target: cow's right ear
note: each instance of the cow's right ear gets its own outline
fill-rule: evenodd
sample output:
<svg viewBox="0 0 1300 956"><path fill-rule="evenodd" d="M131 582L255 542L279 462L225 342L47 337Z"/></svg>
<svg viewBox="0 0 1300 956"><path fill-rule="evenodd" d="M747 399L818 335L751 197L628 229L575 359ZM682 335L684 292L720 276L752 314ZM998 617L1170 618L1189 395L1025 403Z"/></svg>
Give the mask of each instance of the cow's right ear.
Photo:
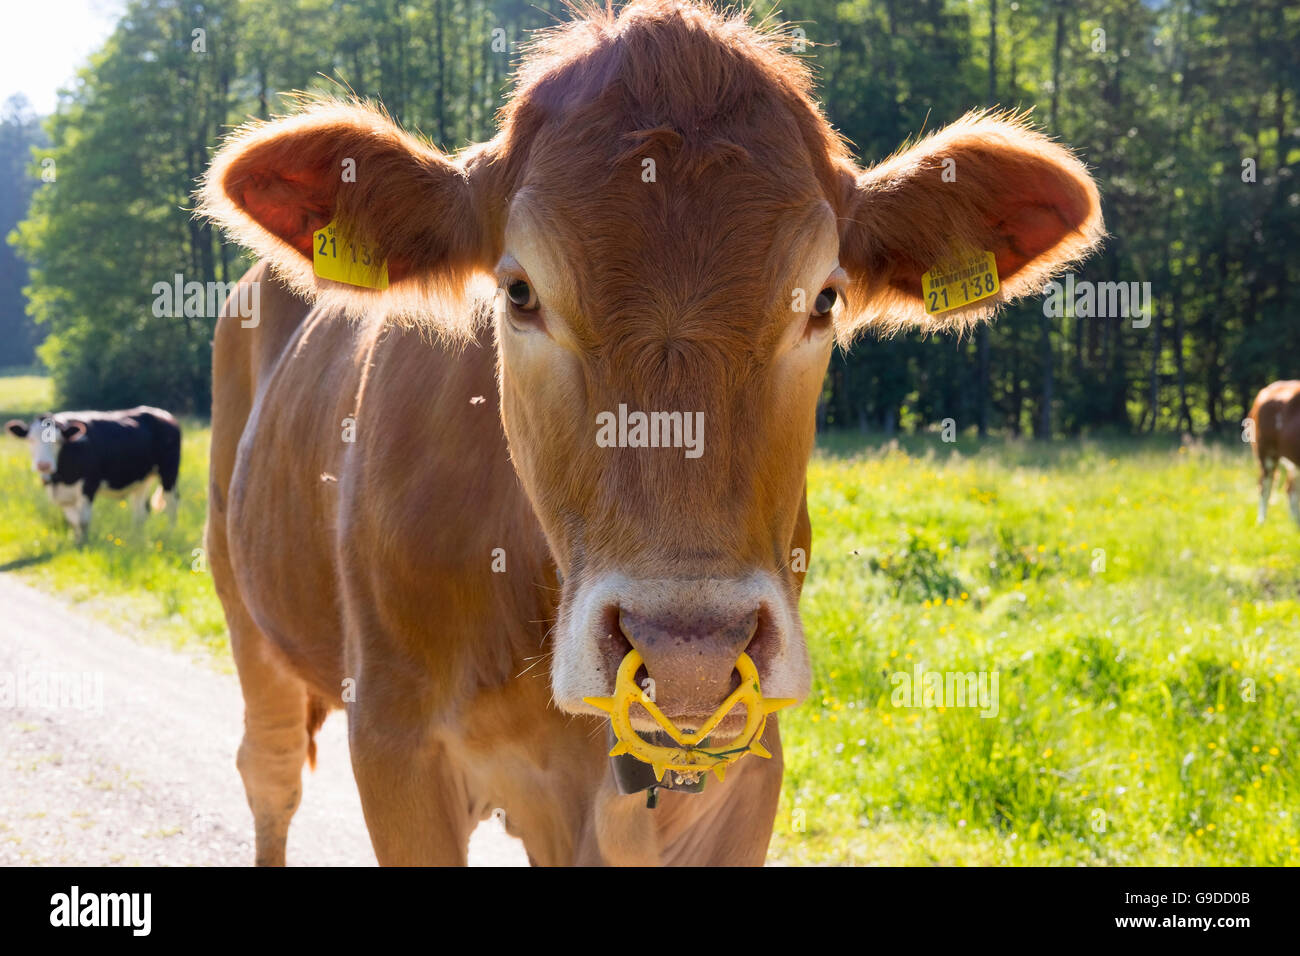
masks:
<svg viewBox="0 0 1300 956"><path fill-rule="evenodd" d="M217 152L201 187L199 213L216 221L236 240L271 262L278 275L309 299L341 305L354 315L380 306L384 311L426 316L433 310L447 312L447 319L434 318L442 332L468 333L472 310L457 308L472 275L491 271L499 256L506 206L491 145L466 152L458 162L398 128L386 115L363 104L316 100L298 114L273 121L251 124L233 134ZM367 255L386 263L388 287L382 290L320 278L313 268L313 234L334 222L340 251L351 241Z"/></svg>
<svg viewBox="0 0 1300 956"><path fill-rule="evenodd" d="M85 422L74 419L58 424L59 431L66 443L70 443L78 441L82 439L86 436L88 430L88 426Z"/></svg>
<svg viewBox="0 0 1300 956"><path fill-rule="evenodd" d="M7 422L5 427L9 433L19 438L26 438L29 433L29 427L24 421L14 419Z"/></svg>
<svg viewBox="0 0 1300 956"><path fill-rule="evenodd" d="M873 168L845 175L850 194L841 222L840 262L850 277L845 314L836 323L841 344L846 344L869 327L891 332L903 328L961 330L990 317L1002 303L1042 292L1045 281L1091 253L1105 236L1098 188L1084 165L1067 150L1030 127L1023 115L976 112L909 146ZM996 272L998 292L946 308L948 296L924 298L923 276L959 262L974 269L992 289L992 272ZM981 256L991 253L994 260L990 269Z"/></svg>

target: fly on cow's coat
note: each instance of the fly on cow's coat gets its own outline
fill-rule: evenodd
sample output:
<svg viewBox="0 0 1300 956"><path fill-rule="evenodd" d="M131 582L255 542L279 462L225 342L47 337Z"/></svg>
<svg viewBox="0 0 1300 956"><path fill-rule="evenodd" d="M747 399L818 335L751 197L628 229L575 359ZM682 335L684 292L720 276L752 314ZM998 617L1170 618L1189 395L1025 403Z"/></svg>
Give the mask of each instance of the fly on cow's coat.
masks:
<svg viewBox="0 0 1300 956"><path fill-rule="evenodd" d="M805 486L817 403L832 350L873 329L965 330L1091 252L1103 234L1097 189L1082 162L1013 114L974 113L864 170L815 104L809 71L778 34L685 0L638 0L618 10L589 6L533 44L491 141L446 156L363 103L312 99L295 114L238 130L215 157L202 189L202 212L263 258L243 281L262 283L258 327L220 319L214 345L209 555L244 692L247 719L238 762L255 820L257 862L281 865L313 734L331 710L346 706L353 765L373 846L382 864L464 864L471 829L497 806L536 864L762 864L771 835L784 768L777 710L808 695L811 668L798 607L811 541ZM701 414L709 432L696 457L655 443L598 441L592 425L620 412ZM946 309L926 304L922 278L973 252L991 273ZM318 266L323 229L339 248L365 248L370 264ZM333 440L345 418L355 419L355 442ZM493 573L492 553L508 552L508 573Z"/></svg>

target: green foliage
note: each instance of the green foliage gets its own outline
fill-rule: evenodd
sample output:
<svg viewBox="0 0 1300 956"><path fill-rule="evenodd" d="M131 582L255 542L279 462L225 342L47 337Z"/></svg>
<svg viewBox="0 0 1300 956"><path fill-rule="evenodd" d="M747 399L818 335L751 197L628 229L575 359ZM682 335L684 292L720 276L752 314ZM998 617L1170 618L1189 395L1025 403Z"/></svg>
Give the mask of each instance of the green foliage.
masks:
<svg viewBox="0 0 1300 956"><path fill-rule="evenodd" d="M1037 434L1232 429L1263 383L1296 374L1282 343L1294 341L1300 224L1296 102L1300 97L1300 8L1283 0L1161 3L967 0L792 0L777 15L804 29L827 113L868 164L885 157L902 142L987 105L1033 108L1035 121L1079 150L1100 181L1111 240L1079 273L1080 280L1151 282L1155 314L1147 329L1116 318L1045 318L1037 301L1007 309L997 324L962 341L905 334L835 355L820 418L823 427L919 430L948 417L961 428ZM45 126L59 180L38 185L35 164L17 178L19 205L35 186L36 200L13 238L32 267L28 311L48 338L40 354L56 378L61 403L107 406L149 401L183 410L206 410L212 316L154 317L152 285L180 273L190 280L231 282L248 263L204 224L189 219L191 189L224 129L251 116L266 117L291 107L279 94L295 90L348 90L381 100L399 121L449 149L486 138L528 31L569 15L560 0L185 0L129 0L125 17ZM14 169L31 131L0 122L0 168ZM23 276L0 261L0 331L19 327L16 308L4 305ZM0 364L26 362L31 331L24 327L0 350ZM1245 160L1255 163L1255 182L1242 182ZM206 31L204 51L194 49L196 27ZM776 6L759 0L756 17Z"/></svg>
<svg viewBox="0 0 1300 956"><path fill-rule="evenodd" d="M996 543L993 548L993 554L988 564L989 578L995 582L1007 582L1037 580L1055 573L1063 564L1059 546L1053 545L1050 550L1044 545L1021 544L1016 539L1015 532L1010 528L1000 525L996 530Z"/></svg>
<svg viewBox="0 0 1300 956"><path fill-rule="evenodd" d="M7 236L25 214L39 179L31 174L32 150L45 145L45 135L24 96L19 94L6 101L0 111L0 181L6 185L0 192L0 240ZM31 364L34 358L35 330L24 317L25 304L22 291L28 280L27 266L9 244L0 242L0 367Z"/></svg>
<svg viewBox="0 0 1300 956"><path fill-rule="evenodd" d="M867 561L870 569L891 581L893 595L898 598L914 600L941 600L959 595L964 590L960 578L950 569L947 556L950 549L947 542L935 542L928 535L917 529L910 529L899 536L901 540L899 547L881 551Z"/></svg>
<svg viewBox="0 0 1300 956"><path fill-rule="evenodd" d="M779 5L783 18L803 21L822 80L822 96L832 118L869 163L884 158L905 138L952 121L969 109L995 105L1034 108L1033 120L1079 151L1099 181L1110 238L1102 252L1076 271L1080 280L1150 282L1154 314L1146 329L1116 318L1045 318L1037 300L1007 309L995 325L961 342L910 335L861 345L834 358L821 422L837 428L919 429L950 416L961 426L1033 434L1234 429L1264 383L1296 376L1293 356L1277 345L1297 340L1295 287L1300 274L1300 204L1296 104L1300 97L1300 9L1285 0L1137 3L1095 0L1083 4L1048 0L890 3L871 0L794 0ZM1243 182L1244 160L1255 163L1255 182Z"/></svg>
<svg viewBox="0 0 1300 956"><path fill-rule="evenodd" d="M145 402L205 414L210 404L210 344L216 315L154 315L155 283L235 281L249 263L205 223L191 219L192 193L218 140L233 124L293 108L280 94L300 90L328 90L377 98L406 126L426 132L449 149L488 135L509 66L510 54L492 52L490 30L501 26L514 51L524 29L546 23L544 9L514 1L490 6L468 0L416 4L389 0L212 0L178 3L167 0L130 0L125 15L46 125L58 179L41 185L12 241L32 267L27 310L46 337L39 356L54 374L59 405L119 407Z"/></svg>
<svg viewBox="0 0 1300 956"><path fill-rule="evenodd" d="M27 219L19 227L14 241L32 266L28 311L48 332L39 354L54 376L61 405L120 407L149 401L182 411L207 408L211 334L215 317L160 317L153 315L154 284L180 273L197 282L228 277L213 231L189 219L190 193L205 164L207 147L217 139L233 108L227 89L232 69L233 48L217 39L232 25L236 3L207 3L197 10L159 0L136 0L104 47L80 73L80 82L47 125L58 178L38 188ZM190 26L203 21L213 38L206 55L191 52Z"/></svg>

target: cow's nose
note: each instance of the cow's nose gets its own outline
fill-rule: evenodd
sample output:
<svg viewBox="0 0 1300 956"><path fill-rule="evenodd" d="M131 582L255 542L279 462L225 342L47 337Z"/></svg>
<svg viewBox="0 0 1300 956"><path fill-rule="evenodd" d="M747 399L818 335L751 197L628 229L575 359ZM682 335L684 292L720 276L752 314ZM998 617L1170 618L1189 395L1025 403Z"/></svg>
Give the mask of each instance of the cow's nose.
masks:
<svg viewBox="0 0 1300 956"><path fill-rule="evenodd" d="M50 473L53 469L52 463L45 461L41 461L36 464L37 471L43 474Z"/></svg>
<svg viewBox="0 0 1300 956"><path fill-rule="evenodd" d="M647 675L653 682L652 698L663 712L684 728L708 718L736 685L735 665L738 658L750 644L758 628L759 612L757 608L746 614L701 619L694 615L659 614L647 617L620 608L618 616L619 627L627 641L641 654Z"/></svg>

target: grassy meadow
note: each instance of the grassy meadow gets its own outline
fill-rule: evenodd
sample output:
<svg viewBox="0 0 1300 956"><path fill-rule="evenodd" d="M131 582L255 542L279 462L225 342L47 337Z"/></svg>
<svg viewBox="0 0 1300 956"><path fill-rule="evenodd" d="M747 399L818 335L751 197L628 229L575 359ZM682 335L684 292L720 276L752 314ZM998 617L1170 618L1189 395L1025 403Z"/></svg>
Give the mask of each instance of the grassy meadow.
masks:
<svg viewBox="0 0 1300 956"><path fill-rule="evenodd" d="M88 543L77 548L60 510L49 500L33 471L26 443L6 434L0 437L0 571L18 572L28 583L59 593L108 622L145 637L184 646L208 648L221 666L230 668L224 618L200 553L206 510L209 430L204 422L183 421L182 469L178 482L179 510L174 525L166 513L150 515L142 526L134 523L126 501L99 496L95 502ZM35 376L0 377L0 422L50 411L52 390L48 379Z"/></svg>
<svg viewBox="0 0 1300 956"><path fill-rule="evenodd" d="M1167 865L1300 864L1300 795L1294 760L1300 729L1300 534L1277 493L1265 528L1255 526L1253 467L1242 445L1180 446L1154 440L1051 445L999 443L962 449L926 441L856 453L836 443L822 450L808 473L814 551L802 606L813 651L815 678L813 699L781 720L788 770L773 855L788 862ZM891 674L912 672L918 661L927 672L999 672L998 716L981 718L974 709L894 706Z"/></svg>
<svg viewBox="0 0 1300 956"><path fill-rule="evenodd" d="M53 380L33 370L23 369L0 369L0 408L5 416L4 420L15 417L24 418L30 415L51 412L54 397Z"/></svg>
<svg viewBox="0 0 1300 956"><path fill-rule="evenodd" d="M823 441L808 474L814 545L802 608L814 663L814 692L806 704L781 716L788 772L770 858L780 863L1217 865L1300 864L1300 800L1294 758L1300 735L1300 536L1278 491L1265 528L1254 526L1254 470L1244 446L1124 440L1052 444L966 441L949 445L925 436L888 444L840 436ZM192 421L186 427L178 524L155 514L137 531L124 507L97 502L90 543L78 550L31 472L22 443L0 441L0 566L149 638L203 645L228 662L223 621L208 575L192 570L203 527L208 432ZM923 671L998 674L997 716L966 707L896 706L892 676ZM0 379L0 420L34 411L49 401L44 380Z"/></svg>

